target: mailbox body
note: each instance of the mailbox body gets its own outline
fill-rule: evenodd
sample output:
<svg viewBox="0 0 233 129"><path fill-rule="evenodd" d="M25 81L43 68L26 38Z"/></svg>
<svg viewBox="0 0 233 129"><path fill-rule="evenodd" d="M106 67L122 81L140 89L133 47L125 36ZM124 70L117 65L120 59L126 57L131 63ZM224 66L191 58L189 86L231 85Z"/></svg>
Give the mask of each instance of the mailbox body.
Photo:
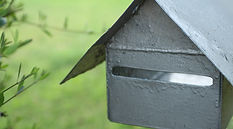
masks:
<svg viewBox="0 0 233 129"><path fill-rule="evenodd" d="M75 66L61 83L63 83L70 79L91 69L105 60L106 56L107 70L108 110L108 116L111 121L127 124L136 125L161 129L225 129L233 113L233 97L232 64L232 36L232 24L229 11L230 6L219 5L217 1L185 1L179 0L175 1L169 0L134 0L125 12L107 32L103 34L78 62ZM172 77L174 75L183 75L183 81L178 81ZM195 81L191 80L193 76L202 78ZM223 74L227 77L231 84L221 75ZM208 81L203 81L203 78L208 78ZM206 7L206 3L211 6ZM160 6L155 3L158 2ZM193 43L190 38L194 41ZM198 49L195 44L199 47Z"/></svg>
<svg viewBox="0 0 233 129"><path fill-rule="evenodd" d="M230 107L232 107L232 103L228 101L226 106L224 106L224 92L228 97L232 97L232 88L227 86L223 89L222 82L223 78L218 70L171 19L167 16L154 0L146 0L143 5L139 8L136 14L120 29L106 46L107 78L108 104L108 115L110 120L116 122L133 125L137 125L146 127L166 129L218 129L225 128L231 117ZM160 80L153 78L155 72L172 73L180 73L205 76L212 79L213 84L207 86L203 86L190 84L175 83L164 80ZM227 89L227 91L222 90Z"/></svg>

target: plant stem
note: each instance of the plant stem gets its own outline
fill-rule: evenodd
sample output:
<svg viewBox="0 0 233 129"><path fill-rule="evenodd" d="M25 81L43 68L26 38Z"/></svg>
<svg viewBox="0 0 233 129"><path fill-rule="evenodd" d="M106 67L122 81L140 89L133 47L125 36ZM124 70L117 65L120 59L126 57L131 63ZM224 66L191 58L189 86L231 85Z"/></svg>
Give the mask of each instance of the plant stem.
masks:
<svg viewBox="0 0 233 129"><path fill-rule="evenodd" d="M18 96L18 95L22 93L34 85L40 81L41 80L37 80L32 83L27 87L20 92L17 93L3 103L2 106L9 102L11 100Z"/></svg>
<svg viewBox="0 0 233 129"><path fill-rule="evenodd" d="M99 32L89 31L82 31L70 29L66 29L53 26L50 26L46 25L45 27L55 30L64 32L75 33L83 34L87 34L91 35L100 34ZM25 24L27 24L33 26L39 27L43 27L43 25L31 22L27 21L22 22Z"/></svg>
<svg viewBox="0 0 233 129"><path fill-rule="evenodd" d="M30 74L26 76L23 80L19 81L14 84L10 86L6 89L2 91L3 93L14 87L20 83L24 81L28 78L32 76L32 74Z"/></svg>

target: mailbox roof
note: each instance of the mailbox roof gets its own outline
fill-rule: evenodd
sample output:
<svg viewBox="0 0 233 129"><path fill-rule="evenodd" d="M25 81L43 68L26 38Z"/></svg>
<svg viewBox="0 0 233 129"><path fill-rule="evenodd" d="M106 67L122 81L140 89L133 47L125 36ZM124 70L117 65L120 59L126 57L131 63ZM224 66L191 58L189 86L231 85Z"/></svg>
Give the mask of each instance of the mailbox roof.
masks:
<svg viewBox="0 0 233 129"><path fill-rule="evenodd" d="M158 4L167 14L184 32L196 45L209 59L222 73L229 81L233 86L233 21L233 9L231 6L233 3L233 1L229 0L204 0L206 1L198 0L193 1L175 0L155 0ZM100 63L105 60L105 45L118 30L127 22L137 9L144 0L134 0L134 1L120 18L87 52L75 66L72 70L62 82L62 83L94 67Z"/></svg>

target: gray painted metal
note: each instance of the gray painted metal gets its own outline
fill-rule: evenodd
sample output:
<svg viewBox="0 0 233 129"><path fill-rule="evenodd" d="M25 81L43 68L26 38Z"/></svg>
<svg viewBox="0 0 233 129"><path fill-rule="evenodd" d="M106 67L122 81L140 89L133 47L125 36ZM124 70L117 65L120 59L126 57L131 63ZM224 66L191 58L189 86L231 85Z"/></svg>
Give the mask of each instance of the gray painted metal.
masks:
<svg viewBox="0 0 233 129"><path fill-rule="evenodd" d="M204 56L196 55L174 54L153 52L133 51L124 50L107 48L107 64L108 104L108 109L109 119L114 122L141 126L155 128L180 129L220 129L221 123L221 102L220 98L221 94L220 85L220 74L208 59ZM198 74L209 76L214 78L214 85L209 87L203 87L191 85L187 85L172 83L158 81L146 79L141 79L118 76L112 74L112 70L115 66L119 66L136 68L159 71L165 71ZM156 61L161 58L164 58L160 62ZM210 69L205 69L206 66Z"/></svg>
<svg viewBox="0 0 233 129"><path fill-rule="evenodd" d="M186 1L184 0L155 0L171 18L189 37L200 49L211 61L222 73L230 82L233 86L233 23L233 7L232 9L233 1L231 0L199 0Z"/></svg>
<svg viewBox="0 0 233 129"><path fill-rule="evenodd" d="M225 129L232 115L233 103L230 98L233 98L233 88L229 83L222 86L222 77L220 72L210 61L193 43L185 34L163 11L153 0L146 0L135 15L118 31L111 40L106 49L107 75L108 103L108 116L111 121L127 124L162 129ZM140 79L140 75L129 75L129 77L121 76L113 73L114 67L121 67L141 69L145 71L157 71L194 74L207 76L213 78L214 82L213 86L201 87L203 86L181 84L151 79L148 77ZM138 74L135 72L130 72L123 70L129 74Z"/></svg>

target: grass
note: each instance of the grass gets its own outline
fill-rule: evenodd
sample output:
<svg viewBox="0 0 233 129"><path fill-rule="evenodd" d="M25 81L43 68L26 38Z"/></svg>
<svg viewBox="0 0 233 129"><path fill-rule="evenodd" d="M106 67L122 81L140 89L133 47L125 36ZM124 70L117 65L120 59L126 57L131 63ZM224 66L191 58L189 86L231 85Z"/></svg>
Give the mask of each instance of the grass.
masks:
<svg viewBox="0 0 233 129"><path fill-rule="evenodd" d="M141 129L140 127L130 126L112 123L107 120L107 107L105 69L105 62L94 69L76 78L61 86L60 87L59 83L90 46L101 36L105 27L109 28L118 18L128 6L132 0L48 0L21 0L25 5L24 13L29 14L29 21L38 22L38 12L40 11L45 13L48 17L47 21L49 25L60 27L62 27L65 17L69 17L69 24L68 28L78 30L92 30L99 33L94 35L61 32L52 30L53 37L51 38L47 36L37 28L29 25L23 25L12 29L13 32L16 28L20 30L20 36L22 39L29 38L33 38L33 43L22 49L9 59L11 73L15 74L18 66L20 62L23 62L23 70L28 71L34 66L38 66L45 69L52 74L44 81L38 84L34 87L3 107L3 110L7 111L14 129L30 129L34 126L38 129L122 129ZM2 129L9 122L8 119L0 119L0 129ZM229 129L233 129L233 124L230 124Z"/></svg>
<svg viewBox="0 0 233 129"><path fill-rule="evenodd" d="M15 29L19 29L21 39L29 38L33 38L33 43L20 50L13 56L9 58L8 62L10 65L9 71L14 75L20 62L22 62L24 71L27 72L34 66L38 66L50 72L52 74L48 78L6 105L1 109L7 111L10 119L0 119L0 129L2 129L8 122L12 123L14 129L30 129L34 126L38 129L94 129L138 129L141 127L137 127L117 124L108 121L107 116L107 107L105 69L105 63L102 64L95 69L82 75L78 78L76 78L61 86L58 84L65 76L77 61L85 52L102 34L104 29L110 27L130 4L131 0L68 0L34 0L30 1L26 0L21 0L25 4L24 13L29 14L29 20L38 23L38 11L45 13L48 16L47 23L52 26L61 27L62 29L65 17L69 17L69 23L68 28L78 30L92 30L99 33L94 35L62 32L52 30L53 37L51 38L46 35L38 28L26 24L18 26L9 31L8 34L15 31Z"/></svg>

